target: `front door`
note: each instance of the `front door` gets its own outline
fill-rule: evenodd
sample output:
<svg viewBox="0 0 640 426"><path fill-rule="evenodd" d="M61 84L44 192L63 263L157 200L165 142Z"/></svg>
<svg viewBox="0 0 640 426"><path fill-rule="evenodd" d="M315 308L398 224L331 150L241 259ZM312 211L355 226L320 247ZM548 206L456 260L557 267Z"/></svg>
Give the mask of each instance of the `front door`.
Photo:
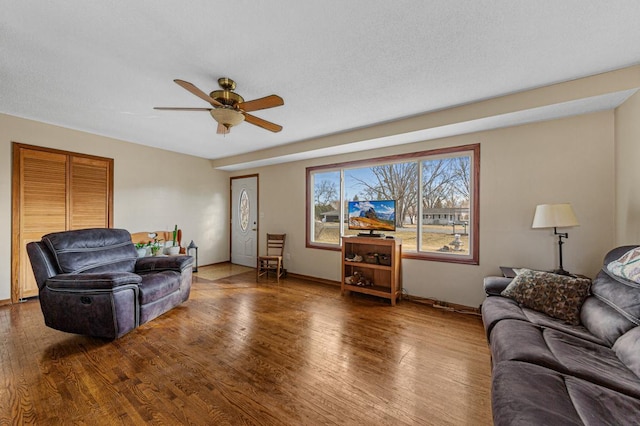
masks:
<svg viewBox="0 0 640 426"><path fill-rule="evenodd" d="M258 187L258 175L239 178L231 178L231 263L252 267L256 267L257 251L257 236L258 226L257 222L258 202L257 185Z"/></svg>

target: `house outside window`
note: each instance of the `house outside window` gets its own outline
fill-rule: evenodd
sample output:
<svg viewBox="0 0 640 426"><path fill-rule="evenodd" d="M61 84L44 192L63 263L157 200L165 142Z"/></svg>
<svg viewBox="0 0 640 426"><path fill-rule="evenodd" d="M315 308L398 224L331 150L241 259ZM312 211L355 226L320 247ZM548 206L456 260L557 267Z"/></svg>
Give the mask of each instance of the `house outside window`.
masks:
<svg viewBox="0 0 640 426"><path fill-rule="evenodd" d="M348 228L347 209L348 201L396 200L395 232L383 232L403 240L403 257L409 258L475 264L479 261L479 182L480 144L475 144L393 156L307 168L307 247L339 251L342 236L354 235L360 232Z"/></svg>

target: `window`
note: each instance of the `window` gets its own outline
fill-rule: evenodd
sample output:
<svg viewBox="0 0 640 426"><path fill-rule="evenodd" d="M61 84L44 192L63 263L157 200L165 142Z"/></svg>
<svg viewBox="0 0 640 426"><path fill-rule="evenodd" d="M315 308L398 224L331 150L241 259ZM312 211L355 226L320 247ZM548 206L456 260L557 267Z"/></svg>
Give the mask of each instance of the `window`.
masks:
<svg viewBox="0 0 640 426"><path fill-rule="evenodd" d="M396 232L384 232L402 239L403 245L403 257L473 264L478 264L479 254L479 168L480 146L476 144L381 158L307 168L307 247L340 250L340 235L355 235L358 231L348 229L348 219L347 206L349 201L396 200Z"/></svg>

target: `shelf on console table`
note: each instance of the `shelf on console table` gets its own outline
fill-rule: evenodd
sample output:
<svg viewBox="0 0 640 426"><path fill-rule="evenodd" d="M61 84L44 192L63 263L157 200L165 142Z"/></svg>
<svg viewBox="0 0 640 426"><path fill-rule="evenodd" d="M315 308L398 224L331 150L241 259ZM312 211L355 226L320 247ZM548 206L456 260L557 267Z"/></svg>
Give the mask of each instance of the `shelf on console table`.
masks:
<svg viewBox="0 0 640 426"><path fill-rule="evenodd" d="M341 291L342 295L350 291L367 294L389 299L394 307L397 300L401 300L402 296L401 263L401 249L402 243L401 239L395 238L391 239L370 237L342 236L342 268ZM353 276L356 271L374 284L366 286L349 284L345 281L347 277ZM364 262L367 255L373 253L387 257L389 265ZM356 262L346 260L347 254L353 254L362 256L363 262Z"/></svg>

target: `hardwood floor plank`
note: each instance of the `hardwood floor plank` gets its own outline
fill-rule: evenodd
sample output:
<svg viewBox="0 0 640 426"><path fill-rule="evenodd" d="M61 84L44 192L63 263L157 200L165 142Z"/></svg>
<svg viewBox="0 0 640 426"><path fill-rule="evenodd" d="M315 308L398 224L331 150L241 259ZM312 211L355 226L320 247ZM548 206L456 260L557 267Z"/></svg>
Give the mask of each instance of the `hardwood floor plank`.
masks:
<svg viewBox="0 0 640 426"><path fill-rule="evenodd" d="M225 266L231 275L201 267L204 274L195 276L190 301L113 342L59 332L45 327L37 299L0 308L0 333L6 337L0 349L0 424L74 424L315 425L478 425L491 424L490 391L490 357L480 317L443 311L404 300L392 308L388 301L360 294L341 296L338 287L295 278L256 283L254 272Z"/></svg>

